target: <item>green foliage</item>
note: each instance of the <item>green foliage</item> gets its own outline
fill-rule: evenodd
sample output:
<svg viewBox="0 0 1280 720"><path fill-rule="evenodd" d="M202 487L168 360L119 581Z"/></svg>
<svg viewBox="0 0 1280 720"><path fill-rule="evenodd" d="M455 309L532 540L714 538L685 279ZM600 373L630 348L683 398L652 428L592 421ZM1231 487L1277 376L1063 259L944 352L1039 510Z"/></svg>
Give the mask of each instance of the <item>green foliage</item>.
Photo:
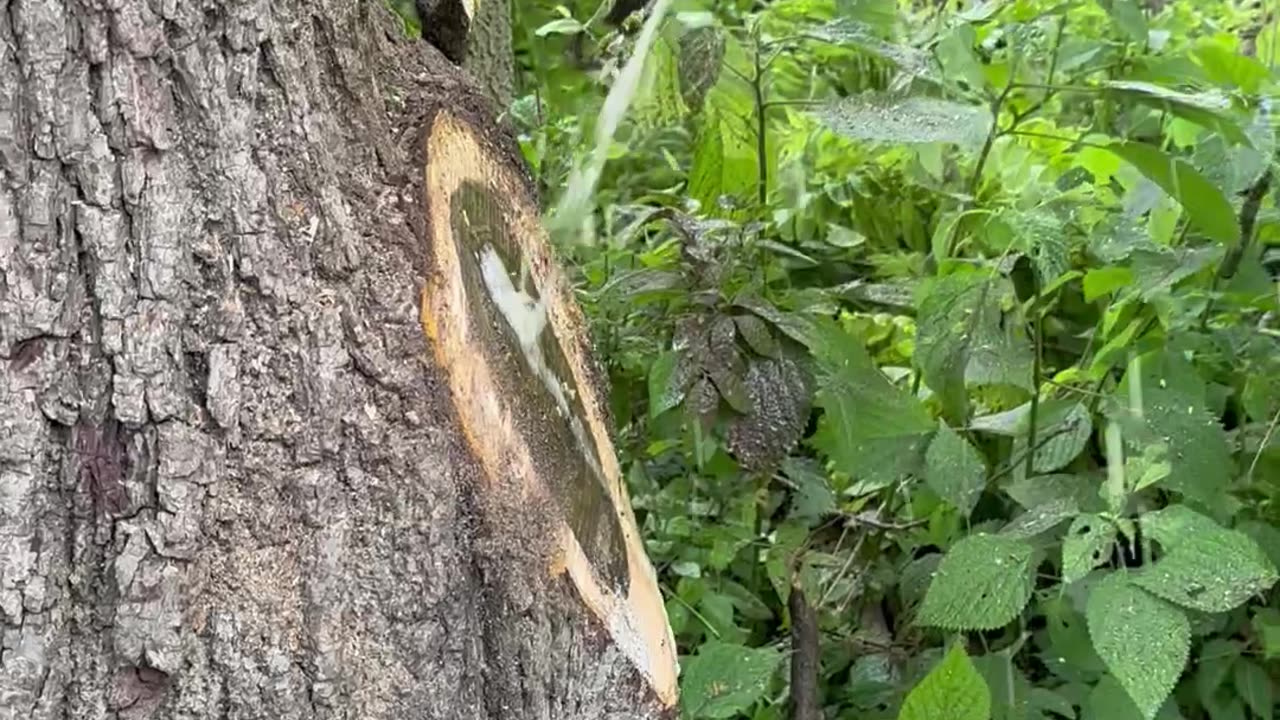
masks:
<svg viewBox="0 0 1280 720"><path fill-rule="evenodd" d="M1146 719L1153 718L1170 693L1186 662L1190 641L1190 623L1181 612L1131 583L1122 571L1110 575L1093 587L1088 598L1087 615L1090 636L1099 655Z"/></svg>
<svg viewBox="0 0 1280 720"><path fill-rule="evenodd" d="M1031 595L1034 583L1031 576L1033 547L1019 538L997 535L978 534L962 539L944 556L935 574L920 611L919 620L925 624L955 630L977 630L998 628L1012 621L1023 609Z"/></svg>
<svg viewBox="0 0 1280 720"><path fill-rule="evenodd" d="M1272 717L1280 659L1280 319L1280 219L1274 169L1277 21L1253 5L1214 0L1022 0L999 2L865 0L669 1L665 19L606 26L595 2L559 5L537 0L516 6L525 95L509 110L524 152L554 214L555 241L573 273L610 386L619 453L681 652L684 717L785 718L789 591L798 582L819 614L822 705L826 718L977 717L1013 720Z"/></svg>
<svg viewBox="0 0 1280 720"><path fill-rule="evenodd" d="M985 720L990 717L991 695L986 683L975 667L961 644L956 643L942 660L907 696L898 715L899 720L931 720L944 717L954 720Z"/></svg>
<svg viewBox="0 0 1280 720"><path fill-rule="evenodd" d="M681 691L685 705L698 717L711 718L729 718L752 705L766 692L770 678L783 657L775 649L767 647L753 648L712 641L702 645L697 655L682 660Z"/></svg>
<svg viewBox="0 0 1280 720"><path fill-rule="evenodd" d="M1116 542L1118 531L1114 523L1101 515L1081 514L1073 520L1062 542L1062 579L1064 583L1071 583L1083 578L1095 568L1109 561L1112 549Z"/></svg>

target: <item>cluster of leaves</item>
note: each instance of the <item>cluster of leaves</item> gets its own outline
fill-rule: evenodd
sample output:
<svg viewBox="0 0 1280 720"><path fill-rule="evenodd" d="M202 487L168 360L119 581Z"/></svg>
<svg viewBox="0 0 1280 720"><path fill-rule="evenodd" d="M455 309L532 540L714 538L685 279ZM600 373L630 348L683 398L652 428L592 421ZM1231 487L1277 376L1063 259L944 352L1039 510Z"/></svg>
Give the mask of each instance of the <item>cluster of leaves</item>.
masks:
<svg viewBox="0 0 1280 720"><path fill-rule="evenodd" d="M612 405L631 488L681 651L685 717L775 719L788 716L791 593L801 592L820 618L820 693L826 718L983 719L1272 718L1280 649L1280 607L1274 587L1280 555L1280 215L1276 206L1274 94L1280 31L1260 9L1220 0L1009 0L1003 1L795 0L725 3L676 0L646 56L637 94L614 139L592 212L564 244L613 386ZM593 139L604 98L636 44L638 22L604 27L600 8L532 4L517 11L527 93L511 110L530 162L551 200Z"/></svg>

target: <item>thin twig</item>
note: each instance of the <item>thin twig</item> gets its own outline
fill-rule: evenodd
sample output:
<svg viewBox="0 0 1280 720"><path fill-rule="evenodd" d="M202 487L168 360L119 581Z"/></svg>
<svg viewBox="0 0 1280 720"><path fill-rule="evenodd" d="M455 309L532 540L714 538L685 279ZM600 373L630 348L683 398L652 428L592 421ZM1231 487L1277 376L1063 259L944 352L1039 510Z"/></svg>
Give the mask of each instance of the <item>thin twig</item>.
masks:
<svg viewBox="0 0 1280 720"><path fill-rule="evenodd" d="M1251 481L1255 470L1259 462L1261 455L1265 450L1270 442L1280 420L1280 411L1279 409L1270 422L1267 430L1264 435L1260 445L1251 462L1245 478Z"/></svg>

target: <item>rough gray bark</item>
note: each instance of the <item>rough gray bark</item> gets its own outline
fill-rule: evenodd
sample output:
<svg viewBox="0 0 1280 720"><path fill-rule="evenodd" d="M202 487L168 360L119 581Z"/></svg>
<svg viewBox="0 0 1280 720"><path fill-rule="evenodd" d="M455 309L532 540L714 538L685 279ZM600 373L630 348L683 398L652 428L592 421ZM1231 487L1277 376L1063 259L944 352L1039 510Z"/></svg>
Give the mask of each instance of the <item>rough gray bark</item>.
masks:
<svg viewBox="0 0 1280 720"><path fill-rule="evenodd" d="M236 718L654 718L669 715L599 624L583 614L568 582L528 570L544 558L538 514L513 515L475 491L479 473L418 320L420 291L431 270L423 242L421 127L441 105L486 125L492 114L455 69L425 43L406 41L379 0L0 0L0 717L6 720Z"/></svg>
<svg viewBox="0 0 1280 720"><path fill-rule="evenodd" d="M468 39L467 56L465 67L501 109L506 109L513 100L515 92L515 73L510 0L478 0L476 14Z"/></svg>

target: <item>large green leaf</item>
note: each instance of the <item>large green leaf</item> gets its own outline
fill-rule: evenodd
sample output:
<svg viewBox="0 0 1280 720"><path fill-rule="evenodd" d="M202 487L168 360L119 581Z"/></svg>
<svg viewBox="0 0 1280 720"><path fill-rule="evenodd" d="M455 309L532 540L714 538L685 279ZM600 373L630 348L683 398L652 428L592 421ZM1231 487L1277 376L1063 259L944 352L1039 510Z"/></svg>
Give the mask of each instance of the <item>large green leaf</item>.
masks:
<svg viewBox="0 0 1280 720"><path fill-rule="evenodd" d="M782 660L782 656L776 649L769 647L753 648L712 640L701 646L697 655L681 660L681 703L686 712L693 718L729 718L748 708L764 695L774 671Z"/></svg>
<svg viewBox="0 0 1280 720"><path fill-rule="evenodd" d="M1171 692L1186 663L1190 644L1190 625L1185 615L1175 607L1131 584L1125 573L1120 571L1109 576L1093 588L1087 603L1086 614L1090 634L1096 650L1110 671L1146 718L1153 718Z"/></svg>
<svg viewBox="0 0 1280 720"><path fill-rule="evenodd" d="M1267 556L1252 538L1242 532L1220 528L1205 518L1194 523L1195 530L1172 539L1172 544L1164 543L1165 555L1151 566L1143 568L1132 576L1133 582L1158 596L1182 606L1209 612L1225 612L1243 604L1249 597L1270 588L1277 581L1277 571ZM1169 533L1159 532L1158 537L1169 538Z"/></svg>
<svg viewBox="0 0 1280 720"><path fill-rule="evenodd" d="M977 451L971 444L944 423L940 422L938 431L930 444L925 457L925 479L929 487L967 516L972 510L985 486L987 470L986 465Z"/></svg>
<svg viewBox="0 0 1280 720"><path fill-rule="evenodd" d="M893 384L877 369L860 341L831 323L826 323L823 340L816 350L821 375L815 403L824 411L812 444L834 461L839 469L873 490L919 469L930 437L936 426L927 409L916 399Z"/></svg>
<svg viewBox="0 0 1280 720"><path fill-rule="evenodd" d="M1106 145L1107 149L1135 166L1142 174L1159 186L1185 208L1191 223L1199 228L1208 236L1223 243L1233 244L1239 241L1239 229L1233 208L1223 193L1185 160L1167 154L1155 147L1144 143L1126 141Z"/></svg>
<svg viewBox="0 0 1280 720"><path fill-rule="evenodd" d="M1032 564L1033 548L1029 543L1015 537L980 533L962 539L946 553L927 592L918 618L922 624L957 630L983 630L1001 627L1016 618L1029 600L1033 587Z"/></svg>
<svg viewBox="0 0 1280 720"><path fill-rule="evenodd" d="M986 720L990 719L991 705L990 690L965 651L962 643L956 642L940 663L908 693L898 716L898 720L937 720L942 717L951 720Z"/></svg>
<svg viewBox="0 0 1280 720"><path fill-rule="evenodd" d="M853 139L893 143L927 143L942 142L970 146L982 144L990 131L993 120L990 112L985 106L967 105L930 97L865 94L846 98L832 103L819 111L819 117L835 132Z"/></svg>

